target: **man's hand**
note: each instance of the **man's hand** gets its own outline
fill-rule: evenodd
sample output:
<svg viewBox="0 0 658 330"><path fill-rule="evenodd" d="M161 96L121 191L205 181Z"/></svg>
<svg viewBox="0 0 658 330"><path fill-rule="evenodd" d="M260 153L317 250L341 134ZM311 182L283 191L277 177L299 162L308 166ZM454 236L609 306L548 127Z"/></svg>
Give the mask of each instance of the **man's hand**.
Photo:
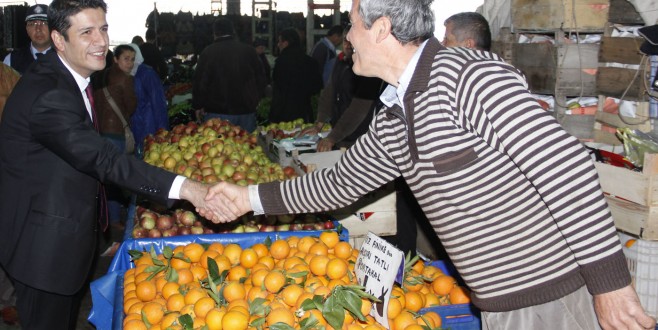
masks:
<svg viewBox="0 0 658 330"><path fill-rule="evenodd" d="M189 179L185 179L181 187L180 194L180 198L187 200L193 204L197 209L204 208L206 207L205 197L208 192L209 186L206 185L200 182Z"/></svg>
<svg viewBox="0 0 658 330"><path fill-rule="evenodd" d="M310 127L303 130L299 133L299 136L306 136L304 135L312 136L316 135L321 131L314 126L312 127Z"/></svg>
<svg viewBox="0 0 658 330"><path fill-rule="evenodd" d="M242 215L252 210L249 195L248 188L224 182L220 182L208 190L208 193L205 197L206 207L198 210L199 214L216 223L221 223L233 221Z"/></svg>
<svg viewBox="0 0 658 330"><path fill-rule="evenodd" d="M597 316L602 329L655 329L656 323L655 319L646 314L640 303L639 299L634 289L630 285L618 290L594 296L594 305Z"/></svg>
<svg viewBox="0 0 658 330"><path fill-rule="evenodd" d="M318 141L316 149L317 152L322 152L331 151L334 145L334 142L328 138L325 138Z"/></svg>

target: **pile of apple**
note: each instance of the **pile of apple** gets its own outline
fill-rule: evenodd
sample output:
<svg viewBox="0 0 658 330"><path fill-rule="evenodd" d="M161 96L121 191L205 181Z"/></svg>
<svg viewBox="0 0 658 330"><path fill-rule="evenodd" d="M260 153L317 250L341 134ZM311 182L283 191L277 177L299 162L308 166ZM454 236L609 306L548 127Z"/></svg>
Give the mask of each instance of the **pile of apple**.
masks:
<svg viewBox="0 0 658 330"><path fill-rule="evenodd" d="M242 186L288 179L297 177L293 168L284 170L279 164L271 162L263 150L261 146L257 145L257 135L248 133L238 126L232 125L227 121L219 119L210 119L201 125L191 122L174 126L171 131L161 130L145 139L144 160L148 163L195 180L207 183L212 183L220 181L228 181Z"/></svg>
<svg viewBox="0 0 658 330"><path fill-rule="evenodd" d="M324 230L336 228L334 223L329 216L322 214L263 216L245 215L233 223L214 224L190 211L185 209L176 209L172 211L157 212L142 206L137 206L134 218L134 225L131 236L135 238L155 238L188 235L195 235L219 233L241 233L308 230Z"/></svg>
<svg viewBox="0 0 658 330"><path fill-rule="evenodd" d="M314 126L314 123L304 123L304 120L300 118L293 121L275 123L271 123L266 126L262 128L262 134L270 134L275 139L279 140L287 138L295 137L300 131L310 127ZM327 123L323 128L323 132L331 130L331 126Z"/></svg>

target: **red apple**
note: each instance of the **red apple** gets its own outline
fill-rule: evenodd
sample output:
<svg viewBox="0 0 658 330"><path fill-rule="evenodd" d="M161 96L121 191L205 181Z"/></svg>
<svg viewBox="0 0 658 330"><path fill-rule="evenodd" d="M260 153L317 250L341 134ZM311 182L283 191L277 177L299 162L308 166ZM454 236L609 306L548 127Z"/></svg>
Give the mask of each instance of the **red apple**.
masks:
<svg viewBox="0 0 658 330"><path fill-rule="evenodd" d="M180 223L185 226L193 226L195 221L197 220L197 219L196 215L191 211L187 210L181 213L179 220Z"/></svg>
<svg viewBox="0 0 658 330"><path fill-rule="evenodd" d="M179 228L178 226L178 235L190 235L191 233L191 227L184 226L180 226Z"/></svg>
<svg viewBox="0 0 658 330"><path fill-rule="evenodd" d="M156 219L148 215L144 216L144 215L140 218L139 225L146 230L150 230L156 227Z"/></svg>
<svg viewBox="0 0 658 330"><path fill-rule="evenodd" d="M334 221L328 220L323 223L323 228L326 229L334 229L335 227Z"/></svg>
<svg viewBox="0 0 658 330"><path fill-rule="evenodd" d="M164 214L159 217L158 218L156 222L156 228L161 231L163 231L172 228L174 224L174 220L172 216Z"/></svg>
<svg viewBox="0 0 658 330"><path fill-rule="evenodd" d="M162 231L162 237L170 237L177 236L178 234L178 229L177 227L173 227L164 231Z"/></svg>
<svg viewBox="0 0 658 330"><path fill-rule="evenodd" d="M191 234L194 235L199 235L204 233L204 228L201 226L192 226L190 229Z"/></svg>
<svg viewBox="0 0 658 330"><path fill-rule="evenodd" d="M132 233L132 237L135 238L143 238L148 236L148 231L143 228L139 226L135 226L133 229Z"/></svg>
<svg viewBox="0 0 658 330"><path fill-rule="evenodd" d="M158 238L162 237L162 235L161 231L155 228L154 228L150 230L149 229L148 236L150 238Z"/></svg>

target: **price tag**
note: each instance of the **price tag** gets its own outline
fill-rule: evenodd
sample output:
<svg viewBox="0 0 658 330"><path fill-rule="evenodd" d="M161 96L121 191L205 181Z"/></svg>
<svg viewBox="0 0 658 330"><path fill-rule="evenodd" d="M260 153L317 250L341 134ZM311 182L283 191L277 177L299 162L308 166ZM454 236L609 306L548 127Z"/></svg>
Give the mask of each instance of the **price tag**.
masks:
<svg viewBox="0 0 658 330"><path fill-rule="evenodd" d="M370 232L369 232L360 250L359 256L356 261L355 268L355 273L359 284L365 287L365 291L378 298L381 302L373 304L373 308L370 313L375 319L378 322L387 328L389 327L387 313L388 304L391 294L392 288L400 266L404 259L404 253L381 238Z"/></svg>

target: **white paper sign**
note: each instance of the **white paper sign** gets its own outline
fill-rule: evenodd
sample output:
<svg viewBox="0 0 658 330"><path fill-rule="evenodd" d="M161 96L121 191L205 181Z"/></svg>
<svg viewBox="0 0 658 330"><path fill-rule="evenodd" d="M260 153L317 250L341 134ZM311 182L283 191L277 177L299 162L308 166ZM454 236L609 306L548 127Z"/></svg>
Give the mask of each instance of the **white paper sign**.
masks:
<svg viewBox="0 0 658 330"><path fill-rule="evenodd" d="M378 298L382 302L373 304L373 308L370 313L377 321L385 327L389 328L387 313L388 304L396 275L400 266L404 259L404 253L389 243L371 232L369 232L360 250L359 256L356 261L355 270L356 277L359 284L365 287L365 291Z"/></svg>

